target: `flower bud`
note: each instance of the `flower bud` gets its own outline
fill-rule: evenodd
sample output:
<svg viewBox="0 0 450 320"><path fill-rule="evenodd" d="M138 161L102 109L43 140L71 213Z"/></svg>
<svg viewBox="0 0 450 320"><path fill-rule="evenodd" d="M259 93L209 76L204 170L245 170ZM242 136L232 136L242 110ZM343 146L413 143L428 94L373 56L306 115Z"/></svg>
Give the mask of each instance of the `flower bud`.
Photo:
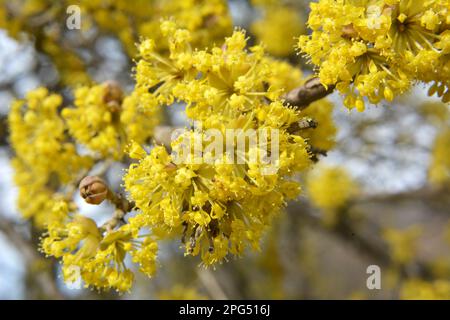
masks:
<svg viewBox="0 0 450 320"><path fill-rule="evenodd" d="M112 81L108 81L104 83L105 87L105 90L103 96L103 101L110 107L111 111L120 111L120 107L122 103L123 97L123 92L120 86L117 82Z"/></svg>
<svg viewBox="0 0 450 320"><path fill-rule="evenodd" d="M82 179L79 185L80 194L87 203L97 205L103 202L107 198L109 190L104 180L96 176L87 176Z"/></svg>

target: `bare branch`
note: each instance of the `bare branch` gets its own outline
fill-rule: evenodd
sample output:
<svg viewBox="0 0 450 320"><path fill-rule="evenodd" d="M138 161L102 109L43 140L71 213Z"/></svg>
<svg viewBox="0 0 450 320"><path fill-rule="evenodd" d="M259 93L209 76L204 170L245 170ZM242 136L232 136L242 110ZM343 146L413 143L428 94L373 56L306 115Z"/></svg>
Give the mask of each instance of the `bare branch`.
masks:
<svg viewBox="0 0 450 320"><path fill-rule="evenodd" d="M313 102L321 99L332 93L334 89L334 86L330 86L326 87L320 83L319 78L312 78L307 80L305 84L291 91L284 96L285 102L287 104L294 107L299 110L302 110L306 108Z"/></svg>
<svg viewBox="0 0 450 320"><path fill-rule="evenodd" d="M4 146L7 145L8 126L7 120L7 116L5 115L0 115L0 146Z"/></svg>
<svg viewBox="0 0 450 320"><path fill-rule="evenodd" d="M227 297L211 270L207 269L197 269L197 274L200 280L205 288L213 299L218 300L225 300L228 298Z"/></svg>
<svg viewBox="0 0 450 320"><path fill-rule="evenodd" d="M166 147L166 148L170 148L171 144L171 140L172 134L175 130L180 128L164 125L160 125L155 128L153 137L156 144L162 145Z"/></svg>

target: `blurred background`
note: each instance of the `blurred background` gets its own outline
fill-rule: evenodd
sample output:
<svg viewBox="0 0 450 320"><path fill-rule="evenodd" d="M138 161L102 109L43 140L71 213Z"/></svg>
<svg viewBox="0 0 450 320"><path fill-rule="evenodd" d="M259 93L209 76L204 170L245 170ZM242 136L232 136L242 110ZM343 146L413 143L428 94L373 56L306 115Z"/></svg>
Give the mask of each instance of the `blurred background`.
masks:
<svg viewBox="0 0 450 320"><path fill-rule="evenodd" d="M338 93L329 96L334 105L333 115L337 129L336 147L321 158L316 168L305 178L304 191L298 201L291 203L262 241L262 252L249 254L208 270L198 267L198 260L184 256L178 242L164 243L160 251L159 270L152 280L138 274L133 292L121 295L111 292L101 293L87 289L67 287L62 280L57 260L44 258L38 251L39 232L29 221L23 220L16 206L17 191L13 181L14 172L10 164L13 152L8 145L7 113L12 100L41 85L70 98L68 88L82 83L116 80L128 91L133 87L132 69L135 44L149 27L146 22L157 19L137 9L140 1L127 5L125 1L90 1L98 9L81 14L82 30L67 30L65 23L67 6L78 1L17 0L0 2L0 299L175 299L179 298L232 299L373 299L450 298L450 137L450 107L425 94L428 88L419 84L409 93L388 105L369 106L364 113L346 110ZM254 43L264 42L270 54L295 64L307 75L314 71L295 51L295 37L308 32L306 25L310 1L292 0L231 0L226 4L234 26L245 28ZM105 203L96 208L76 199L82 213L102 222L111 210ZM366 285L367 269L372 264L381 268L381 290L369 290ZM168 110L167 121L175 126L185 124L181 106ZM107 174L109 181L120 183L122 167L112 167Z"/></svg>

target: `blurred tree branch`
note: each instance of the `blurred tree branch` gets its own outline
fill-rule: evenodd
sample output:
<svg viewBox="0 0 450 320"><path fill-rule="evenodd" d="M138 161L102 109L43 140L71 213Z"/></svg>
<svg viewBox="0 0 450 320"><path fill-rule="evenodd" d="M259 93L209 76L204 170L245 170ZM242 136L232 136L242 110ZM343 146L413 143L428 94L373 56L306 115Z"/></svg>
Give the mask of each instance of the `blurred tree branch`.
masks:
<svg viewBox="0 0 450 320"><path fill-rule="evenodd" d="M211 271L212 270L204 269L197 269L197 273L198 277L202 284L208 292L211 297L215 300L224 300L228 299L227 296L220 285L218 281L214 275Z"/></svg>
<svg viewBox="0 0 450 320"><path fill-rule="evenodd" d="M355 203L385 202L387 203L398 202L415 199L416 200L420 200L430 206L443 205L447 207L450 205L450 189L448 185L436 186L427 185L421 188L394 193L379 194L363 196L355 200Z"/></svg>
<svg viewBox="0 0 450 320"><path fill-rule="evenodd" d="M0 115L0 146L6 146L7 144L8 129L7 126L7 116L5 115Z"/></svg>
<svg viewBox="0 0 450 320"><path fill-rule="evenodd" d="M395 264L386 244L379 240L379 236L381 232L381 226L377 225L374 221L370 221L352 218L351 212L364 210L364 206L369 204L388 205L396 201L421 201L431 207L448 202L448 189L444 188L436 188L428 186L420 189L391 194L385 194L367 195L353 200L344 208L342 208L338 214L339 219L335 225L331 227L326 226L317 214L317 210L305 202L293 203L287 208L290 218L295 220L299 219L311 226L322 231L333 235L354 247L361 255L368 258L385 267L398 267L401 277L407 277L416 276L424 279L428 279L432 278L432 273L429 266L425 263L421 261L416 261L409 265L400 266ZM361 222L365 222L370 228L369 232L362 232Z"/></svg>

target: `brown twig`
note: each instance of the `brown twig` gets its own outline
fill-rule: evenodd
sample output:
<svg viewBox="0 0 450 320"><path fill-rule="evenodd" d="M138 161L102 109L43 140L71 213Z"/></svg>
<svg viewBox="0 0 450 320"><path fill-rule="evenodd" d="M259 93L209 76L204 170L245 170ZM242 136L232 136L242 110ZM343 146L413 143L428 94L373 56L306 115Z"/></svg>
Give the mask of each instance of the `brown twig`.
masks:
<svg viewBox="0 0 450 320"><path fill-rule="evenodd" d="M326 87L320 83L319 78L311 78L305 82L305 84L299 87L292 90L284 96L285 103L299 110L302 110L306 108L313 102L321 99L332 93L334 89L334 86L330 86Z"/></svg>
<svg viewBox="0 0 450 320"><path fill-rule="evenodd" d="M125 223L124 219L127 213L132 211L135 207L135 203L126 199L122 194L117 194L109 189L107 199L113 203L116 208L114 212L112 217L99 228L105 231L109 232L113 230L118 226L123 223Z"/></svg>
<svg viewBox="0 0 450 320"><path fill-rule="evenodd" d="M228 299L226 295L215 277L211 271L211 270L207 269L203 269L197 268L197 274L199 279L212 298L215 300L226 300Z"/></svg>
<svg viewBox="0 0 450 320"><path fill-rule="evenodd" d="M0 146L4 146L7 145L8 127L7 120L7 116L5 115L0 115Z"/></svg>
<svg viewBox="0 0 450 320"><path fill-rule="evenodd" d="M162 145L166 147L166 148L170 148L171 144L172 135L176 129L181 129L179 128L165 125L161 125L156 127L154 131L153 138L156 144Z"/></svg>

